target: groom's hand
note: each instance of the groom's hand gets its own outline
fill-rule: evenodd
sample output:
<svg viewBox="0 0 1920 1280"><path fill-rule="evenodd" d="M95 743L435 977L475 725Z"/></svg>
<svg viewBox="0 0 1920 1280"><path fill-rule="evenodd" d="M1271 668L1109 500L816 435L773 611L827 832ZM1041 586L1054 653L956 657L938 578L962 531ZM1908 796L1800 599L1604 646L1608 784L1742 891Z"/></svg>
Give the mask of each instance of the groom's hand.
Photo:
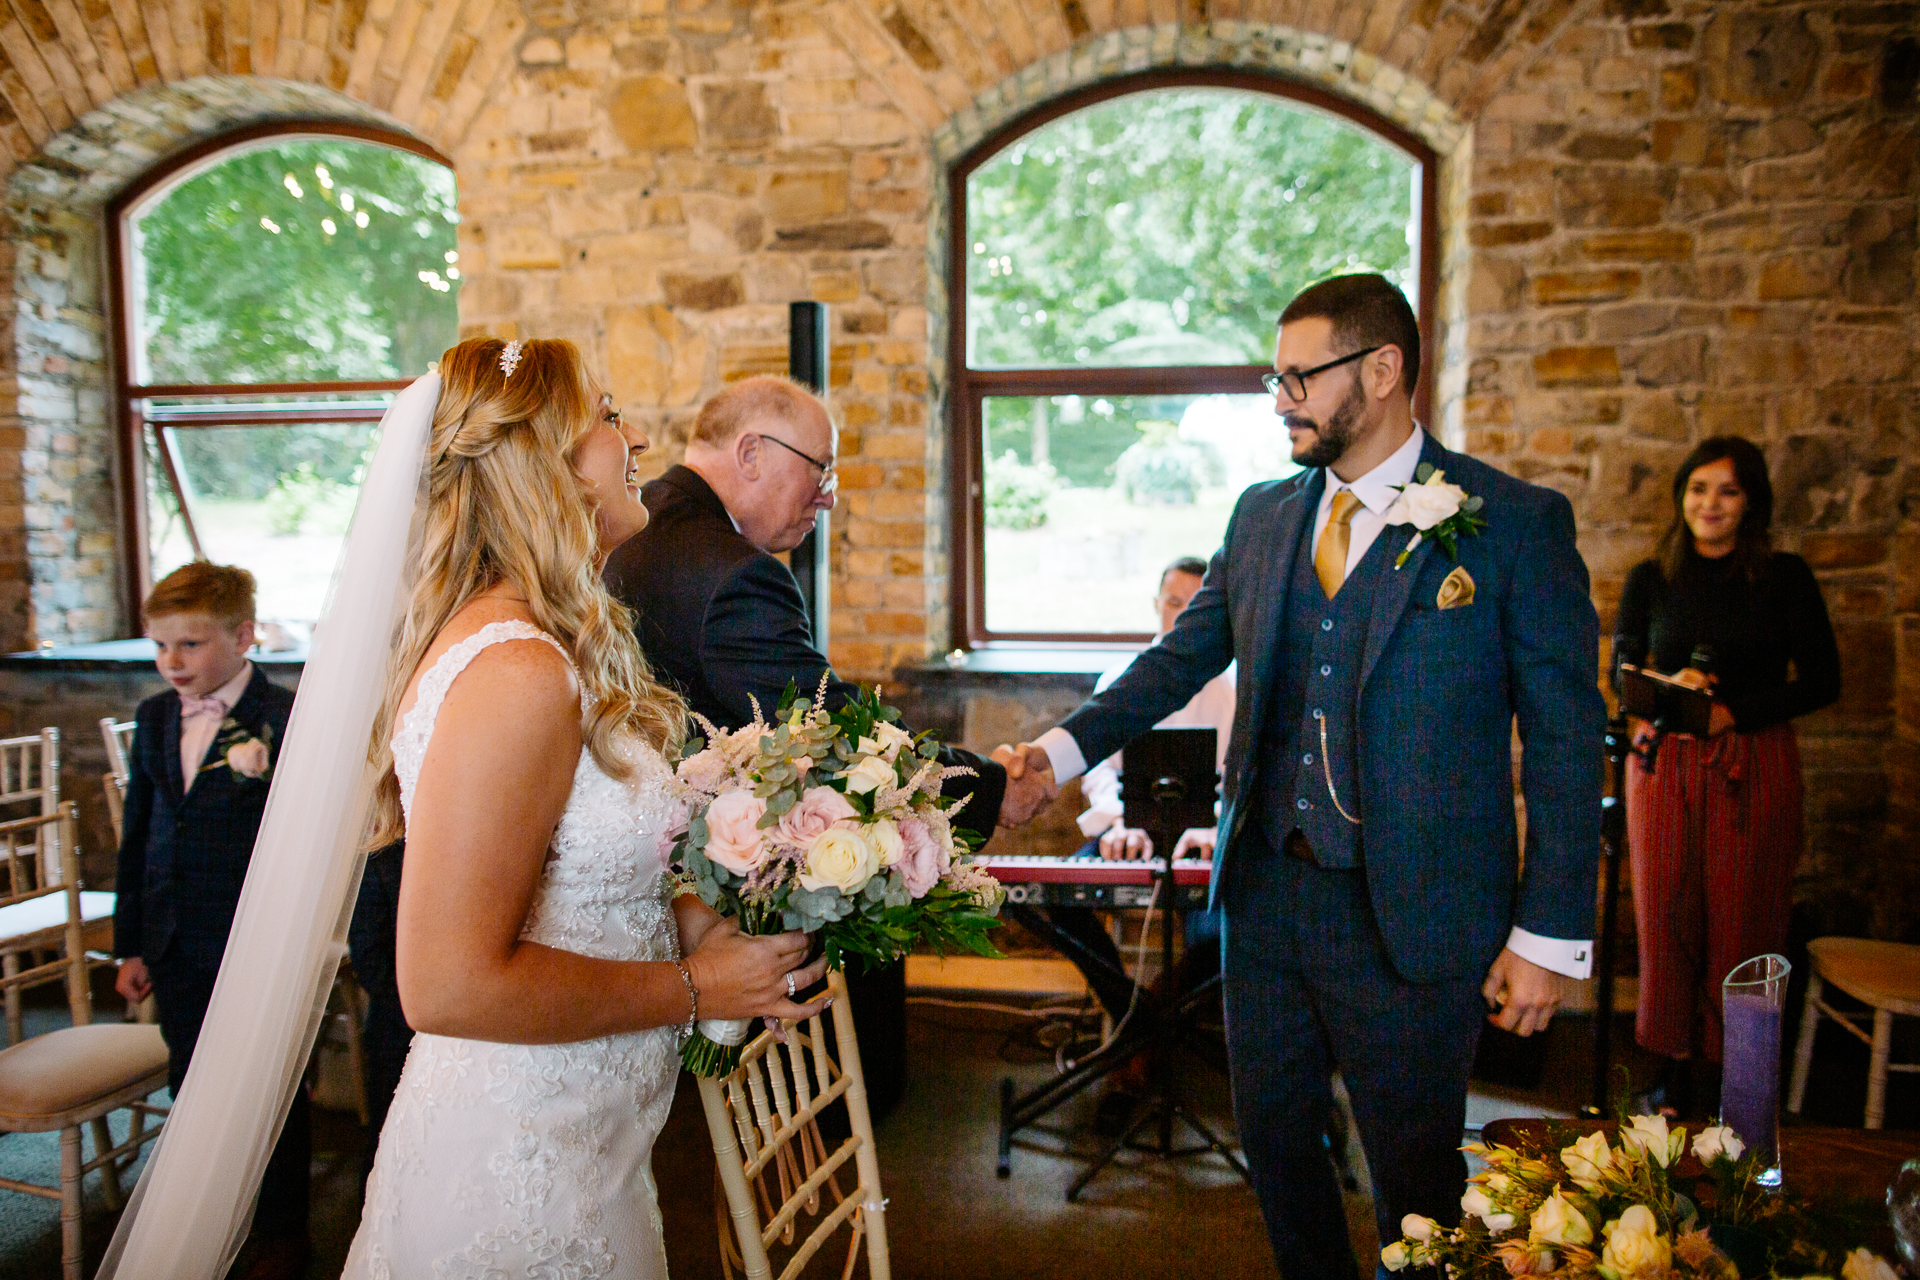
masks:
<svg viewBox="0 0 1920 1280"><path fill-rule="evenodd" d="M1545 1029L1562 1002L1564 995L1562 975L1528 961L1509 949L1503 949L1492 966L1483 986L1483 996L1493 1011L1487 1019L1496 1026L1526 1036Z"/></svg>
<svg viewBox="0 0 1920 1280"><path fill-rule="evenodd" d="M1007 770L1008 781L999 816L999 826L1012 828L1024 824L1054 801L1059 791L1053 778L1051 761L1044 750L1030 743L1022 743L1018 748L1002 745L993 751L991 758Z"/></svg>

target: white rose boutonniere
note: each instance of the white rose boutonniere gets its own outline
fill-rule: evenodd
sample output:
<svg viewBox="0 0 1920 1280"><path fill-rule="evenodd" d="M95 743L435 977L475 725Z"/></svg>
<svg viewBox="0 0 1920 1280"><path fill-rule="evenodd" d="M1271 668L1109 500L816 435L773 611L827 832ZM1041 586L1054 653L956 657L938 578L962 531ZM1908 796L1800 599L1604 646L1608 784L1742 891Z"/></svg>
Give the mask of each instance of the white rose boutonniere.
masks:
<svg viewBox="0 0 1920 1280"><path fill-rule="evenodd" d="M1395 561L1395 570L1399 569L1424 538L1430 537L1440 544L1452 560L1458 561L1457 540L1462 534L1477 535L1487 522L1481 514L1485 499L1468 495L1461 486L1446 481L1444 472L1427 463L1421 463L1416 471L1414 483L1401 487L1400 494L1388 508L1383 519L1388 526L1413 526L1415 533Z"/></svg>

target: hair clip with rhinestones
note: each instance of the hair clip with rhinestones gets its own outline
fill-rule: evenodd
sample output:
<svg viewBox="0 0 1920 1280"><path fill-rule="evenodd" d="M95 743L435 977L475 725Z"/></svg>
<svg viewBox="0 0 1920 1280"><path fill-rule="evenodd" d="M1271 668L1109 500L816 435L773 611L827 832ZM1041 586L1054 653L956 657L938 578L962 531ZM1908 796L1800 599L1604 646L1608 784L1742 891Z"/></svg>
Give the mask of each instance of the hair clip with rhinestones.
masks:
<svg viewBox="0 0 1920 1280"><path fill-rule="evenodd" d="M510 379L521 360L524 343L516 338L506 344L500 356L499 365L504 379Z"/></svg>

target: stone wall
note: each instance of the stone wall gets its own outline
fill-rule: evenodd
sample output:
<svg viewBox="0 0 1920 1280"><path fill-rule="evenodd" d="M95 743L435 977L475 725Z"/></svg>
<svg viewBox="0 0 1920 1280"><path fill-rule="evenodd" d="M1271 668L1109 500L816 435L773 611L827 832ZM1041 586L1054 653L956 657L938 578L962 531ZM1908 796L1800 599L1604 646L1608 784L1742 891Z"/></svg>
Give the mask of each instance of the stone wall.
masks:
<svg viewBox="0 0 1920 1280"><path fill-rule="evenodd" d="M1647 555L1670 515L1673 468L1697 440L1722 433L1750 437L1767 451L1776 487L1777 543L1808 558L1821 578L1843 652L1842 702L1801 722L1813 836L1803 891L1838 926L1876 900L1881 929L1913 928L1916 880L1906 841L1879 848L1888 810L1895 679L1916 679L1894 643L1897 611L1911 612L1913 567L1899 568L1892 537L1920 490L1913 386L1920 317L1915 288L1920 53L1913 5L1794 6L1616 0L1568 28L1483 109L1475 128L1466 389L1459 419L1469 451L1572 498L1603 619L1611 616L1627 568Z"/></svg>
<svg viewBox="0 0 1920 1280"><path fill-rule="evenodd" d="M834 404L844 424L841 505L834 522L834 661L850 674L873 679L947 648L943 297L945 166L996 125L1068 89L1147 67L1216 65L1281 73L1352 98L1425 137L1442 153L1442 280L1438 428L1449 441L1573 498L1603 617L1665 520L1667 477L1691 441L1725 430L1752 435L1767 447L1780 489L1780 542L1813 560L1829 593L1845 656L1844 703L1804 725L1815 828L1808 897L1833 906L1879 902L1881 932L1913 928L1911 756L1920 736L1912 536L1899 529L1915 480L1915 264L1920 10L1914 4L1821 0L917 0L469 0L464 8L412 0L245 11L129 0L89 27L32 0L0 56L0 171L13 166L2 288L14 291L0 356L0 642L22 644L121 628L106 533L97 268L86 268L101 199L154 156L241 117L360 113L422 135L455 159L462 195L463 322L470 333L566 335L584 344L628 414L655 434L654 466L672 460L697 404L732 377L785 367L785 303L809 297L834 306ZM144 105L194 85L217 85L227 104L144 134ZM67 184L27 201L45 172Z"/></svg>

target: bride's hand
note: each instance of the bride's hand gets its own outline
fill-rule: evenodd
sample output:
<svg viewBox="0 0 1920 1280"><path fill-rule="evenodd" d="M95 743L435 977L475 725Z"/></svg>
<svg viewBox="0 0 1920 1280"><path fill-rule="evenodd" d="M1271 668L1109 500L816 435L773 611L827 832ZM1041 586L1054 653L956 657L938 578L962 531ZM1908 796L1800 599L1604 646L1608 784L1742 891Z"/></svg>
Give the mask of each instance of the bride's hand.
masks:
<svg viewBox="0 0 1920 1280"><path fill-rule="evenodd" d="M800 991L820 980L826 972L825 956L803 965L810 944L807 935L798 931L758 936L743 934L735 920L728 918L711 925L686 963L699 994L699 1015L704 1019L733 1019L766 1016L787 1019L810 1018L827 1007L827 998L801 1005L788 997L789 990Z"/></svg>

